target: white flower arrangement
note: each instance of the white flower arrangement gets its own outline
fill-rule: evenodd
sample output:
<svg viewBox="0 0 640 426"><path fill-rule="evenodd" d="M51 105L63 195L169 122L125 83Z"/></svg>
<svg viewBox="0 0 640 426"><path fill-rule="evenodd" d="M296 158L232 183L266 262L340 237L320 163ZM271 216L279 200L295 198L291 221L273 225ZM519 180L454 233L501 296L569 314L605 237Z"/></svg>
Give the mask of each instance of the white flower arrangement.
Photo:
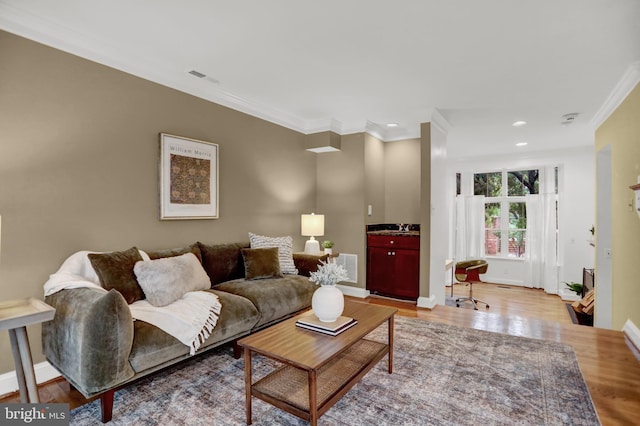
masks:
<svg viewBox="0 0 640 426"><path fill-rule="evenodd" d="M348 280L348 275L346 270L343 265L336 264L335 262L328 262L320 261L321 266L319 266L317 271L310 273L309 280L317 284L324 286L335 286L340 281Z"/></svg>

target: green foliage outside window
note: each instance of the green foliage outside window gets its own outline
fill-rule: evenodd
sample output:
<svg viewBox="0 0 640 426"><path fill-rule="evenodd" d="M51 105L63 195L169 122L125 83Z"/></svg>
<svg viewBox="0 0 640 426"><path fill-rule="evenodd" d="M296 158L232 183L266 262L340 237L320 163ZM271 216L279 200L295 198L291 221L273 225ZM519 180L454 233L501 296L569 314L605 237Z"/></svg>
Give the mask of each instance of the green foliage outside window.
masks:
<svg viewBox="0 0 640 426"><path fill-rule="evenodd" d="M488 198L494 198L485 202L485 250L488 255L505 255L513 257L523 257L526 250L526 230L527 222L525 201L514 197L523 197L527 194L539 194L539 169L526 170L502 172L478 173L474 174L474 195L483 195ZM509 215L505 222L501 220L502 212ZM507 177L504 181L503 176Z"/></svg>
<svg viewBox="0 0 640 426"><path fill-rule="evenodd" d="M500 197L502 190L502 172L494 172L492 173L480 173L474 174L474 195L483 195L487 197Z"/></svg>
<svg viewBox="0 0 640 426"><path fill-rule="evenodd" d="M507 196L523 196L529 194L539 194L539 170L535 170L515 171L511 171L507 173L507 181L508 187Z"/></svg>

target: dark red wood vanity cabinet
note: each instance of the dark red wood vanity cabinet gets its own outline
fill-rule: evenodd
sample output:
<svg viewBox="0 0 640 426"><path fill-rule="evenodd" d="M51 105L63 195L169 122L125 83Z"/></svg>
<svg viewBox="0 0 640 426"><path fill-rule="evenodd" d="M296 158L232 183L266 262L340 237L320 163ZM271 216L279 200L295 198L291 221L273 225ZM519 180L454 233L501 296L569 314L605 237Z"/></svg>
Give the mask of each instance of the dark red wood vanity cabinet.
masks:
<svg viewBox="0 0 640 426"><path fill-rule="evenodd" d="M419 236L372 235L367 236L367 288L371 293L400 298L416 300L419 296L419 253L420 240Z"/></svg>

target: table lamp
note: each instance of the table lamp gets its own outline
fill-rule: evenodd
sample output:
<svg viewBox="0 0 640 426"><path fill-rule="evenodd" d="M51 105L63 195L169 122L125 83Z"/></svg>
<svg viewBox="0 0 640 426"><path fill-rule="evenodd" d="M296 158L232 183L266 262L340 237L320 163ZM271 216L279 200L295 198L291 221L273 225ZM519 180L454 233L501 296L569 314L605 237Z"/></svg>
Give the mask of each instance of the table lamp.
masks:
<svg viewBox="0 0 640 426"><path fill-rule="evenodd" d="M313 237L324 235L324 215L317 215L313 213L309 214L305 214L301 215L301 235L310 237L310 239L306 241L304 252L308 254L320 254L320 249L319 242Z"/></svg>

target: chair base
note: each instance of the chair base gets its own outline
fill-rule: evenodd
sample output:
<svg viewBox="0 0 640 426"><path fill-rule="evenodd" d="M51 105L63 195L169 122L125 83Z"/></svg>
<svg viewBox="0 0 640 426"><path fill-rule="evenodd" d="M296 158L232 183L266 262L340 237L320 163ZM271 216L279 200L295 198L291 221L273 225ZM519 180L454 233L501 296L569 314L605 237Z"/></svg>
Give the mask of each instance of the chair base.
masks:
<svg viewBox="0 0 640 426"><path fill-rule="evenodd" d="M460 307L460 303L467 302L467 301L471 302L474 308L474 310L478 310L478 309L477 305L480 304L478 303L486 305L486 309L489 309L490 307L488 303L479 300L473 297L460 297L462 298L457 298L455 302L457 307Z"/></svg>
<svg viewBox="0 0 640 426"><path fill-rule="evenodd" d="M481 301L473 297L473 281L469 281L464 284L470 285L469 286L469 295L466 297L460 297L455 300L457 308L458 307L460 307L460 303L468 301L472 303L474 310L478 310L478 309L477 305L480 303L486 305L486 309L489 309L490 305L483 301ZM480 282L482 281L478 281L476 282Z"/></svg>

